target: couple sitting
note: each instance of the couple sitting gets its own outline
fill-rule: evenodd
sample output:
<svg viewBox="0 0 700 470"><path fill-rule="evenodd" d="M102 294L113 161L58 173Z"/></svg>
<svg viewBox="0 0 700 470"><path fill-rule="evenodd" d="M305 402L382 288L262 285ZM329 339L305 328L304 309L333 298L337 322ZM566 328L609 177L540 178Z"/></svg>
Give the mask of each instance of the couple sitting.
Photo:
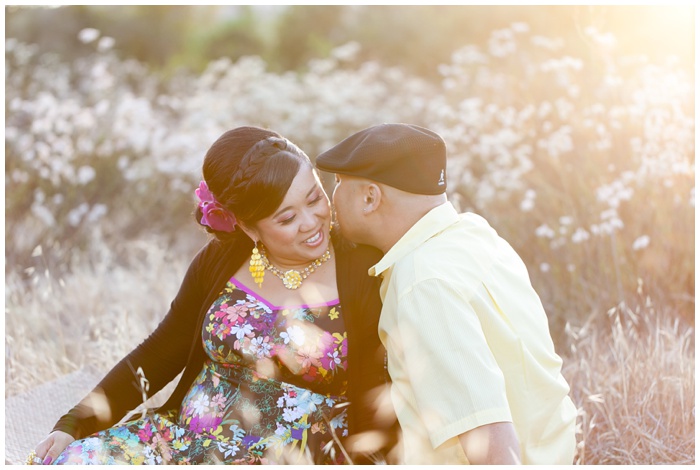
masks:
<svg viewBox="0 0 700 470"><path fill-rule="evenodd" d="M122 463L326 464L383 462L409 464L458 463L572 464L574 456L576 411L548 330L547 318L520 256L478 214L458 214L446 198L446 150L443 138L428 129L408 124L380 124L356 133L315 158L316 168L336 174L333 198L338 224L332 225L330 203L312 162L298 147L273 131L245 126L224 133L210 148L203 162L203 180L198 189L197 221L214 236L195 257L169 310L155 331L113 368L90 395L59 420L51 434L36 447L36 461L47 464ZM163 406L127 423L114 424L143 400L133 373L140 367L154 394L182 372L176 389Z"/></svg>

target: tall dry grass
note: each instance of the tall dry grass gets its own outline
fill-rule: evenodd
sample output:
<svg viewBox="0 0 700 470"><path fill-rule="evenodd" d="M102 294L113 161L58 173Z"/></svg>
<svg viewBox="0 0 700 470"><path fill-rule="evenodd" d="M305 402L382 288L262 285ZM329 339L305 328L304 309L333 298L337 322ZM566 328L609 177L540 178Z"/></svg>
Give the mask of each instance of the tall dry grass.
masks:
<svg viewBox="0 0 700 470"><path fill-rule="evenodd" d="M695 464L695 380L694 329L683 325L678 320L656 310L651 300L647 296L644 307L632 309L623 303L610 309L603 326L598 315L579 328L566 328L572 343L564 359L563 373L571 386L571 396L579 408L579 440L576 460L577 464L613 464L630 465L653 464Z"/></svg>
<svg viewBox="0 0 700 470"><path fill-rule="evenodd" d="M606 316L592 315L582 327L567 326L568 350L558 352L564 357L564 374L571 386L571 396L579 409L578 464L694 464L695 388L694 330L663 312L657 311L651 300L646 298L644 307L630 308L623 304L611 308ZM43 383L86 366L105 372L155 327L175 294L191 255L186 248L178 252L166 251L158 239L127 242L117 255L105 246L74 259L72 272L58 276L42 267L43 250L36 250L29 284L12 272L6 279L6 358L5 397L19 394Z"/></svg>
<svg viewBox="0 0 700 470"><path fill-rule="evenodd" d="M176 292L189 260L188 256L167 251L159 241L151 239L131 242L123 245L119 253L103 245L95 244L90 252L74 255L70 272L56 273L44 265L45 249L39 248L34 251L34 265L27 268L24 273L10 272L6 275L5 296L5 397L18 394L63 375L85 367L105 372L149 334L162 318Z"/></svg>

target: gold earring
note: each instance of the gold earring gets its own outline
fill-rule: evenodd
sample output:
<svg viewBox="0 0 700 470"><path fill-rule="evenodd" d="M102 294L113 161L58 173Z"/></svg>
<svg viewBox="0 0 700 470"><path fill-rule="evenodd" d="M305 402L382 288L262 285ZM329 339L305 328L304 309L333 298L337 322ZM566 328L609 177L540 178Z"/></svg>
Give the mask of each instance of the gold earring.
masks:
<svg viewBox="0 0 700 470"><path fill-rule="evenodd" d="M261 288L263 281L265 269L257 245L257 240L251 254L249 270L252 276L255 283Z"/></svg>

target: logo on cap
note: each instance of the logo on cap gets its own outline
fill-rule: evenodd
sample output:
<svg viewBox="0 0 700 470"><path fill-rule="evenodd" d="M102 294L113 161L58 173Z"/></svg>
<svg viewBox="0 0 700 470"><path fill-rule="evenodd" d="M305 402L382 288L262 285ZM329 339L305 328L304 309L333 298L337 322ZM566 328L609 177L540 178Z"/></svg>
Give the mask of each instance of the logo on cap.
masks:
<svg viewBox="0 0 700 470"><path fill-rule="evenodd" d="M445 169L441 170L440 179L439 177L438 185L445 185L445 174L444 170Z"/></svg>

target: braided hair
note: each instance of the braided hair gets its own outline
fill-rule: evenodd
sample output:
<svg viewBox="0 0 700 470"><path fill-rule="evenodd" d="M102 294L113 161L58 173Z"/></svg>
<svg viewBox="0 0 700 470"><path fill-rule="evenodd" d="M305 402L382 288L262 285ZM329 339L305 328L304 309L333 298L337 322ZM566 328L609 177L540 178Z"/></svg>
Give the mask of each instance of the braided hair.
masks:
<svg viewBox="0 0 700 470"><path fill-rule="evenodd" d="M272 214L281 204L292 182L303 164L313 165L307 155L295 145L274 131L257 127L245 126L227 131L212 145L205 155L202 171L204 179L216 199L240 221L246 224L251 225ZM247 238L240 229L227 233L215 231L209 227L204 227L221 240L243 237ZM201 221L201 210L196 208L196 220Z"/></svg>

